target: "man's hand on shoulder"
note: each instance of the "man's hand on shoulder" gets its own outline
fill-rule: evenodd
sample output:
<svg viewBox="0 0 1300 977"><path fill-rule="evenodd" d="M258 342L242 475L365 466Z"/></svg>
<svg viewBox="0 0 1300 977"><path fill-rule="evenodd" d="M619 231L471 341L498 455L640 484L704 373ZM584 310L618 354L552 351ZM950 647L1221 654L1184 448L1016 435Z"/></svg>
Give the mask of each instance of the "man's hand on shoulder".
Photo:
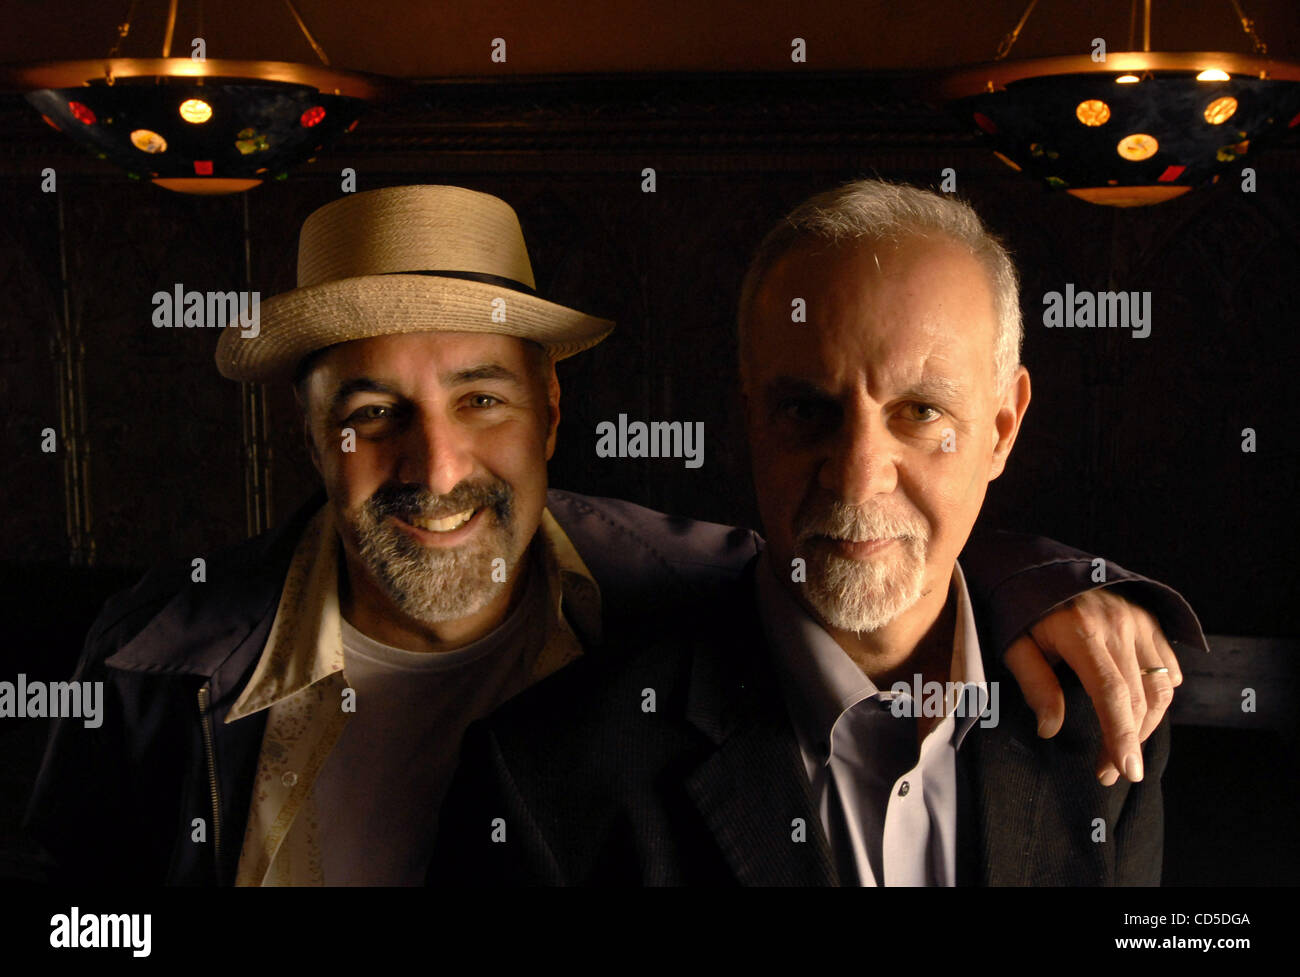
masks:
<svg viewBox="0 0 1300 977"><path fill-rule="evenodd" d="M1114 784L1122 773L1132 782L1143 778L1141 746L1162 719L1182 678L1178 662L1154 615L1105 588L1082 593L1041 618L1010 645L1003 659L1016 678L1026 700L1038 718L1038 734L1046 739L1058 733L1064 720L1064 696L1052 666L1063 660L1076 674L1097 709L1105 746L1097 761L1097 776L1106 787Z"/></svg>

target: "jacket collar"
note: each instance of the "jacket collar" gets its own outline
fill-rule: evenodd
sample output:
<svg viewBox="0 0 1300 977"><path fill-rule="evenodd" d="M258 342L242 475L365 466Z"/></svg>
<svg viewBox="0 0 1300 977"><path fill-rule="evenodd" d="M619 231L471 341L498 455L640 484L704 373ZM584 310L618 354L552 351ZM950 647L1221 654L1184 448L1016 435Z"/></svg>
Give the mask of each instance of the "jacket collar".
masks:
<svg viewBox="0 0 1300 977"><path fill-rule="evenodd" d="M175 592L145 628L105 661L108 666L128 671L199 676L213 681L213 700L220 698L219 684L228 688L227 677L232 672L235 681L262 651L262 642L255 639L274 611L294 549L308 521L325 502L325 492L321 487L283 524L227 551L209 558L203 583L191 581L189 563L183 564L181 584L176 590L177 576L166 575ZM152 584L148 576L136 589L140 591ZM165 580L151 586L166 586Z"/></svg>
<svg viewBox="0 0 1300 977"><path fill-rule="evenodd" d="M740 883L750 885L837 885L838 879L796 739L759 624L752 596L757 558L749 562L730 600L722 604L721 613L694 641L685 717L716 747L686 778L686 789ZM958 755L958 884L1025 884L1043 838L1035 828L1044 785L1043 745L1037 741L1034 716L990 643L991 637L981 628L980 639L987 679L1002 683L999 724L972 729L966 746ZM796 842L795 818L803 818L806 841ZM987 619L976 606L976 620Z"/></svg>
<svg viewBox="0 0 1300 977"><path fill-rule="evenodd" d="M283 588L264 648L249 679L224 721L233 722L287 700L345 668L342 628L343 616L338 595L342 569L338 528L331 508L323 507L308 521L287 571ZM573 545L549 511L544 508L537 531L524 557L538 593L545 595L543 642L533 669L536 681L582 654L581 634L589 641L599 641L601 630L599 589Z"/></svg>
<svg viewBox="0 0 1300 977"><path fill-rule="evenodd" d="M192 582L189 562L169 573L148 576L136 587L136 605L143 603L154 589L172 596L148 624L105 661L116 669L157 674L188 675L210 680L213 704L223 701L262 656L296 550L309 524L320 515L327 494L320 488L281 525L208 560L205 582ZM563 597L563 617L583 644L599 644L602 634L600 587L561 526L546 509L537 533L547 547L548 566L553 561Z"/></svg>

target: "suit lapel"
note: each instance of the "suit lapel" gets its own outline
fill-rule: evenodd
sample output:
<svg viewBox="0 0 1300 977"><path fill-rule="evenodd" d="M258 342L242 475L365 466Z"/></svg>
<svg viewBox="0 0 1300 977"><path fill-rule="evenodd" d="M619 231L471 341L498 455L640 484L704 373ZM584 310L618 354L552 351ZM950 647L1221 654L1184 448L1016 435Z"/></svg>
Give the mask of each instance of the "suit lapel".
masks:
<svg viewBox="0 0 1300 977"><path fill-rule="evenodd" d="M977 864L966 866L966 873L975 875L973 883L984 885L1028 885L1039 837L1038 808L1043 789L1041 772L1031 749L1003 725L972 730L967 744L973 748L965 764L967 776L963 781L970 789L969 806L960 808L968 817L966 824L958 823L957 848L977 857Z"/></svg>
<svg viewBox="0 0 1300 977"><path fill-rule="evenodd" d="M752 561L720 615L695 643L686 717L715 747L685 778L685 789L738 881L750 885L837 885L838 880L795 736L773 671L752 598ZM1056 771L1049 754L1064 749L1063 742L1041 743L1036 734L1036 718L1020 694L1019 686L981 631L986 678L1001 685L998 725L972 728L958 755L958 885L1025 885L1070 879L1068 859L1077 859L1080 852L1056 839L1071 827L1066 816L1094 802L1077 773L1078 760L1072 755L1056 760L1064 772ZM803 819L806 841L795 841L795 819ZM1071 709L1088 709L1085 697Z"/></svg>
<svg viewBox="0 0 1300 977"><path fill-rule="evenodd" d="M685 788L738 881L746 885L833 885L837 882L820 816L813 803L799 748L773 675L751 598L753 565L752 561L715 626L696 642L686 716L716 747L685 779Z"/></svg>
<svg viewBox="0 0 1300 977"><path fill-rule="evenodd" d="M1042 766L1037 755L1036 719L1020 694L1018 684L987 643L987 634L981 634L981 646L987 679L1001 685L1000 710L997 725L972 727L958 755L959 819L957 837L959 884L990 885L1030 885L1041 837L1041 801L1046 786Z"/></svg>
<svg viewBox="0 0 1300 977"><path fill-rule="evenodd" d="M168 872L168 884L223 883L233 879L243 841L266 720L266 711L228 725L224 721L264 650L277 609L289 564L306 524L326 500L320 488L283 525L211 561L208 581L199 588L183 586L148 624L105 661L114 669L151 676L192 676L196 681L184 685L186 700L181 712L193 726L195 754L186 790L186 810L200 812L209 825L211 847L191 843L188 828L179 837ZM206 680L209 684L211 704L205 733L197 693ZM214 867L209 852L215 854L218 829L212 810L214 785L219 806L221 864ZM211 782L205 736L210 735L217 782Z"/></svg>

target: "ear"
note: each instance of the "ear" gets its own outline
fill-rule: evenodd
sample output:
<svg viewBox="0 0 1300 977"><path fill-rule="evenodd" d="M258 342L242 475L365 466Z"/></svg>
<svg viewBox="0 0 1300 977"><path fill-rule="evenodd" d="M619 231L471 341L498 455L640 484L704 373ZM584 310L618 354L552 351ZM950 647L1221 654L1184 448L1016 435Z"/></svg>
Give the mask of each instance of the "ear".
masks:
<svg viewBox="0 0 1300 977"><path fill-rule="evenodd" d="M990 465L990 480L997 478L1002 472L1018 434L1031 397L1031 386L1029 374L1025 367L1020 366L1011 380L1003 391L995 421L995 438Z"/></svg>
<svg viewBox="0 0 1300 977"><path fill-rule="evenodd" d="M560 417L560 388L555 368L555 362L548 357L547 396L548 424L546 438L545 457L548 462L554 454L557 441L557 434Z"/></svg>
<svg viewBox="0 0 1300 977"><path fill-rule="evenodd" d="M299 386L295 384L294 389L295 400L299 409L300 417L303 427L304 443L313 465L319 474L323 477L319 453L314 440L311 429L311 414L309 404L304 400L304 396Z"/></svg>

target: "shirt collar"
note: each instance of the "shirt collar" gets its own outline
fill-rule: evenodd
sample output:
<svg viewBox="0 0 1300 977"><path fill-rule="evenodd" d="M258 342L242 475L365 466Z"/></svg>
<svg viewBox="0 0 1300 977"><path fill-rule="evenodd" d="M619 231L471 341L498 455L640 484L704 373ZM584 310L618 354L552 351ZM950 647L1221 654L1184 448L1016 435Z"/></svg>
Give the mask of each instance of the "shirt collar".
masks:
<svg viewBox="0 0 1300 977"><path fill-rule="evenodd" d="M841 716L860 701L874 697L887 702L896 693L878 689L819 622L792 597L778 579L765 550L755 576L758 613L794 722L806 743L825 754L829 749L832 730ZM952 591L957 602L949 680L982 686L985 678L973 609L960 565L954 561ZM972 715L957 717L954 744L958 746L978 716L978 711ZM980 692L980 707L987 701L987 689Z"/></svg>
<svg viewBox="0 0 1300 977"><path fill-rule="evenodd" d="M342 618L338 600L339 538L332 508L327 502L306 526L289 567L269 637L247 686L227 714L227 724L267 708L344 669ZM601 608L599 587L566 534L548 510L544 510L534 542L540 545L541 562L549 585L547 628L568 628L567 616L581 641L595 644L601 640Z"/></svg>

